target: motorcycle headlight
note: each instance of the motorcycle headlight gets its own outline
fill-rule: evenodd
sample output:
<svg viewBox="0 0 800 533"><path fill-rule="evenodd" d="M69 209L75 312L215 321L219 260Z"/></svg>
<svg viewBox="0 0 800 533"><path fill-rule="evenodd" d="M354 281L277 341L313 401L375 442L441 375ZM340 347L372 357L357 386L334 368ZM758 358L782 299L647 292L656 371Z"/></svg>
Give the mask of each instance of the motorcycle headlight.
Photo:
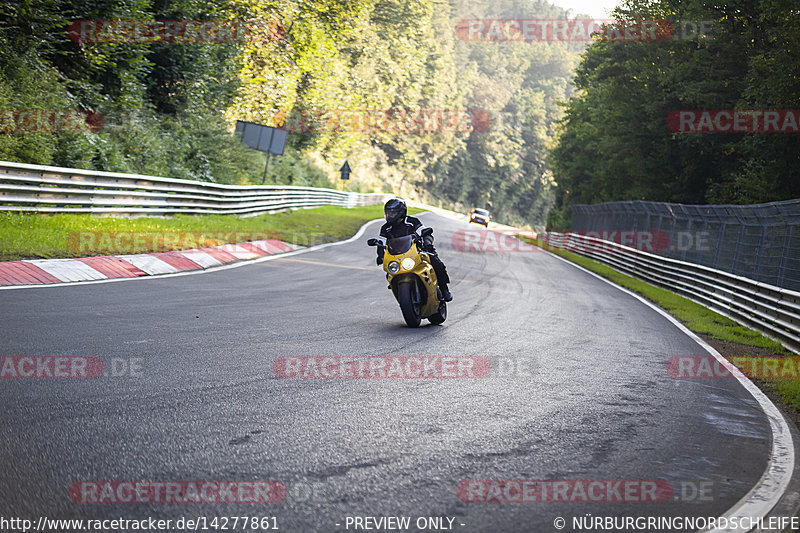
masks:
<svg viewBox="0 0 800 533"><path fill-rule="evenodd" d="M411 270L415 266L415 262L414 259L410 258L404 258L401 262L401 266L406 270Z"/></svg>
<svg viewBox="0 0 800 533"><path fill-rule="evenodd" d="M397 273L400 269L400 264L396 261L392 261L387 265L387 269L390 273L394 274Z"/></svg>

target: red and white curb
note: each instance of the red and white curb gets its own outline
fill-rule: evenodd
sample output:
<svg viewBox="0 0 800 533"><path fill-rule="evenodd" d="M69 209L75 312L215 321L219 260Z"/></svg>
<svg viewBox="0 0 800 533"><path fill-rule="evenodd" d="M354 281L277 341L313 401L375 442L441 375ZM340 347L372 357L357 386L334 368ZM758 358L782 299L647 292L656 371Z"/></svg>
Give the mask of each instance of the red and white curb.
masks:
<svg viewBox="0 0 800 533"><path fill-rule="evenodd" d="M303 247L277 240L271 239L180 251L158 252L146 254L89 257L72 259L52 259L0 262L0 286L35 285L130 278L161 275L213 268L232 263L251 260L270 255L299 250Z"/></svg>

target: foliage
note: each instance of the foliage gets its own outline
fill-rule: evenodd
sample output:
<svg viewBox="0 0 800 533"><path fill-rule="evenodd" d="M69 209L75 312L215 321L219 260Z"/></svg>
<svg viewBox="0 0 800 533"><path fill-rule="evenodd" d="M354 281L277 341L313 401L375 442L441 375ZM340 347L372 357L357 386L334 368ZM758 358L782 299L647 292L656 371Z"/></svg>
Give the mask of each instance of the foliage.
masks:
<svg viewBox="0 0 800 533"><path fill-rule="evenodd" d="M646 200L691 203L756 203L800 197L800 183L797 179L800 139L796 133L678 133L668 130L666 117L675 110L770 109L797 109L800 102L799 59L797 52L800 42L796 3L791 0L739 0L718 4L694 0L628 0L615 14L622 19L670 19L678 29L684 21L710 21L711 35L657 42L597 42L587 49L575 74L576 93L566 106L562 133L549 158L558 186L555 207L548 217L551 226L562 224L569 204L625 200Z"/></svg>
<svg viewBox="0 0 800 533"><path fill-rule="evenodd" d="M546 150L557 134L556 123L562 112L556 103L570 95L569 78L581 48L557 43L475 43L458 40L452 28L466 16L563 18L564 11L539 0L454 1L450 4L434 0L221 0L27 0L0 8L0 109L62 109L97 110L105 119L100 131L68 133L0 133L0 159L234 183L261 183L266 155L245 148L230 131L236 118L281 127L293 112L351 110L463 111L473 108L489 114L491 127L471 130L443 127L422 132L360 127L336 131L319 127L291 133L285 155L270 157L268 182L329 186L346 158L355 170L348 189L383 190L462 209L489 207L498 221L540 225L552 200L552 178L545 163ZM154 42L74 42L68 38L68 25L75 20L248 20L258 29L251 38L236 43Z"/></svg>

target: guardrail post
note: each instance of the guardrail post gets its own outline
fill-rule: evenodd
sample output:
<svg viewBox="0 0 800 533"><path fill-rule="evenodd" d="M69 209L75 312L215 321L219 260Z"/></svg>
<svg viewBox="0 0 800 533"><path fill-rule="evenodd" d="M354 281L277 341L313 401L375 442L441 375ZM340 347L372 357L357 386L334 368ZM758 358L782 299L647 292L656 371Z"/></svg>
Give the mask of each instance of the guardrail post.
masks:
<svg viewBox="0 0 800 533"><path fill-rule="evenodd" d="M684 205L678 203L678 205L683 213L684 218L687 223L686 232L691 236L692 219L688 214ZM684 261L686 260L686 256L688 252L688 246L685 246L681 252L681 260ZM676 227L677 225L677 216L676 218Z"/></svg>
<svg viewBox="0 0 800 533"><path fill-rule="evenodd" d="M695 244L695 254L694 261L700 264L704 264L702 260L703 258L703 252L699 243L700 241L700 234L696 235L694 240ZM704 238L708 233L709 223L707 219L703 218L703 228L701 231ZM705 257L707 262L708 257Z"/></svg>
<svg viewBox="0 0 800 533"><path fill-rule="evenodd" d="M731 269L730 271L735 274L737 273L737 263L740 251L746 228L746 221L742 217L734 205L731 210L737 219L739 223L740 227L739 237L738 237L734 254L730 267Z"/></svg>
<svg viewBox="0 0 800 533"><path fill-rule="evenodd" d="M761 230L761 234L757 252L756 255L753 278L757 280L759 279L760 262L764 251L764 247L766 236L766 227L762 222Z"/></svg>
<svg viewBox="0 0 800 533"><path fill-rule="evenodd" d="M786 231L784 239L784 243L782 249L781 258L777 283L778 286L784 286L785 280L785 275L787 258L789 253L789 249L791 241L793 226L789 224L786 228Z"/></svg>
<svg viewBox="0 0 800 533"><path fill-rule="evenodd" d="M723 221L721 225L720 233L717 244L713 263L712 267L717 268L719 264L720 254L722 249L723 243L723 239L727 226L727 222Z"/></svg>

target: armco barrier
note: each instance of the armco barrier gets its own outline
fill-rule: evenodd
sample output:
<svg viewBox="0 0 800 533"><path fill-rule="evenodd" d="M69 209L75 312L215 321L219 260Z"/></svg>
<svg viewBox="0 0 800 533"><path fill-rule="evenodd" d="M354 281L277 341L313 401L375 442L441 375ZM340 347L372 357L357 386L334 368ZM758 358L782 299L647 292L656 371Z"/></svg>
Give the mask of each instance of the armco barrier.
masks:
<svg viewBox="0 0 800 533"><path fill-rule="evenodd" d="M740 323L757 330L781 342L786 347L800 354L800 292L784 289L704 266L656 255L612 242L573 233L565 234L551 233L541 234L544 241L552 246L565 249L593 259L624 273L665 288L684 296Z"/></svg>
<svg viewBox="0 0 800 533"><path fill-rule="evenodd" d="M16 211L50 213L103 213L149 215L182 214L255 214L291 208L302 208L329 205L350 207L382 203L387 195L381 193L365 194L310 187L274 185L242 186L151 176L54 167L0 161L0 211Z"/></svg>
<svg viewBox="0 0 800 533"><path fill-rule="evenodd" d="M701 265L772 285L800 292L800 199L750 205L693 205L647 201L622 201L585 205L571 205L572 218L570 230L577 233L619 231L642 231L663 234L670 240L670 246L658 254L670 258Z"/></svg>

